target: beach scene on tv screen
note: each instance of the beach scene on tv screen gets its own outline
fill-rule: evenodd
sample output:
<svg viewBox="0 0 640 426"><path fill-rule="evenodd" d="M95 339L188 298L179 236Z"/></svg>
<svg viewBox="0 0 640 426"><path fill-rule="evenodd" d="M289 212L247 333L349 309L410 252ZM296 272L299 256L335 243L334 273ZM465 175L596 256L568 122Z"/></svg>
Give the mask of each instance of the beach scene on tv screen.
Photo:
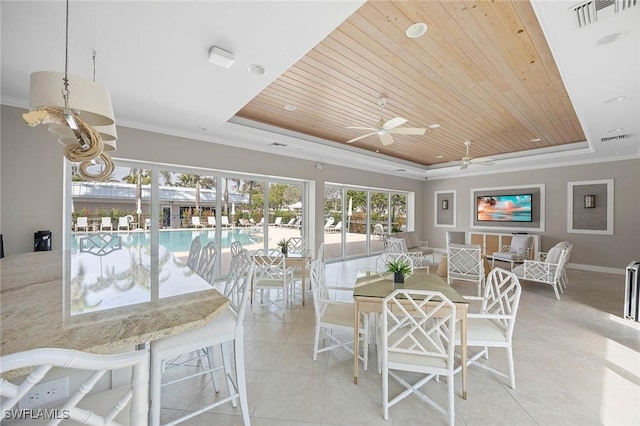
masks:
<svg viewBox="0 0 640 426"><path fill-rule="evenodd" d="M532 198L531 194L521 194L517 195L510 195L488 196L477 197L477 221L483 221L526 222L532 222L532 215L531 202Z"/></svg>

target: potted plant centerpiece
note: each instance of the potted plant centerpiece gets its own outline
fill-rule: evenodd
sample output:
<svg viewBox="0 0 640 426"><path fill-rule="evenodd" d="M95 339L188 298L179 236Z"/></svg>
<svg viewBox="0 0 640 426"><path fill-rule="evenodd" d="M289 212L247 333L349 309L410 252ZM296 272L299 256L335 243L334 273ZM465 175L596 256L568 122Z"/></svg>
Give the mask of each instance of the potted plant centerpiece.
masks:
<svg viewBox="0 0 640 426"><path fill-rule="evenodd" d="M410 274L411 270L409 263L401 259L395 259L397 260L392 260L387 263L387 271L394 273L394 284L400 284L404 283L404 277Z"/></svg>
<svg viewBox="0 0 640 426"><path fill-rule="evenodd" d="M287 256L288 249L289 245L289 241L290 240L283 238L277 244L281 251L284 256Z"/></svg>

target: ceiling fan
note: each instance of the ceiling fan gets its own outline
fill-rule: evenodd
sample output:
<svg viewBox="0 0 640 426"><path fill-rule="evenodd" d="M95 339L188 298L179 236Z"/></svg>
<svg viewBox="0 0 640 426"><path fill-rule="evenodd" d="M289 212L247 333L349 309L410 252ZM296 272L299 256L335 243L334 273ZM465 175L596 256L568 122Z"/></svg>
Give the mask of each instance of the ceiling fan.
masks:
<svg viewBox="0 0 640 426"><path fill-rule="evenodd" d="M395 143L391 134L418 135L422 135L426 132L426 128L419 128L399 127L407 122L408 120L404 118L398 117L393 118L385 122L383 115L384 107L386 104L387 98L378 98L377 103L380 107L380 119L375 128L365 127L346 127L349 129L369 130L370 132L350 140L346 143L351 143L372 135L376 134L379 136L381 143L385 146Z"/></svg>
<svg viewBox="0 0 640 426"><path fill-rule="evenodd" d="M470 149L471 141L468 140L463 142L466 147L466 153L464 157L462 157L462 164L460 168L462 170L467 168L471 164L478 164L482 165L493 166L492 159L486 157L478 158L474 158L470 156Z"/></svg>

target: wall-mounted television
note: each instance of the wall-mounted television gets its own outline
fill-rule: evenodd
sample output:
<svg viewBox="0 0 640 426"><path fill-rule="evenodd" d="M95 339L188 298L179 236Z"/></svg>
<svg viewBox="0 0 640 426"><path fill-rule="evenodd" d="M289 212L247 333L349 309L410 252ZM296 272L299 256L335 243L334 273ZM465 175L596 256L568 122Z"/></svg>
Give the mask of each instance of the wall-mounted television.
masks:
<svg viewBox="0 0 640 426"><path fill-rule="evenodd" d="M517 194L513 195L501 195L477 196L476 203L476 218L478 222L532 222L532 194Z"/></svg>

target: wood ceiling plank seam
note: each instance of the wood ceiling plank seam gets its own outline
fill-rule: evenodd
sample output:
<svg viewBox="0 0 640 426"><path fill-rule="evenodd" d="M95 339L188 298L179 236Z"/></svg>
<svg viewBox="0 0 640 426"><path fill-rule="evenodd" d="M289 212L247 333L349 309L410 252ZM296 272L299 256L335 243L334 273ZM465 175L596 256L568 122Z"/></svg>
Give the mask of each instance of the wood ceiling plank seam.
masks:
<svg viewBox="0 0 640 426"><path fill-rule="evenodd" d="M512 42L522 61L525 70L531 78L527 78L524 84L534 96L537 102L560 136L562 141L570 141L570 136L561 121L563 111L556 109L554 100L555 96L555 90L549 90L551 77L540 62L540 58L533 51L535 51L527 34L535 32L540 26L529 28L519 18L511 2L500 2L499 4L493 3L481 3L481 7L489 13L493 11L497 23L512 37L505 37L504 40ZM518 36L518 30L522 31Z"/></svg>
<svg viewBox="0 0 640 426"><path fill-rule="evenodd" d="M511 68L510 64L503 59L502 55L502 51L498 49L495 43L488 43L492 39L485 28L471 13L473 7L467 9L456 18L453 19L468 36L469 38L486 57L489 62L492 63L496 71L509 85L509 90L503 93L509 101L512 108L519 113L522 125L530 132L534 131L540 127L531 121L530 117L535 117L536 104L529 102L528 97L529 94ZM542 137L548 140L556 140L557 135L552 135L549 129L544 126L544 132ZM444 2L443 7L449 9L453 17L457 10L454 6L453 2Z"/></svg>
<svg viewBox="0 0 640 426"><path fill-rule="evenodd" d="M541 62L547 71L548 75L556 96L556 102L562 107L569 122L563 121L567 129L573 136L571 139L582 141L586 139L585 135L574 108L548 43L542 30L529 33L528 34ZM539 22L530 2L515 2L513 5L521 20L528 27L534 25L540 27Z"/></svg>
<svg viewBox="0 0 640 426"><path fill-rule="evenodd" d="M445 99L432 99L433 102L444 102L453 103L452 97L455 91L459 95L454 98L459 103L465 98L470 101L464 104L469 108L469 104L476 106L474 102L471 100L466 92L460 90L454 85L434 71L431 71L433 68L427 61L416 59L417 55L413 55L408 58L412 61L412 71L419 69L426 69L430 70L433 77L439 81L434 82L436 86L445 86L442 93L445 95ZM366 20L359 20L360 25L359 30L363 32L367 37L373 39L375 34L379 33L381 29L370 22ZM417 82L418 86L424 87L427 81L423 75L416 70L415 73L409 77ZM424 56L428 56L431 60L437 62L437 58L432 55L428 50L422 50ZM392 51L391 45L396 45L397 41L393 40L392 44L382 44L382 48ZM458 112L468 116L473 110L473 108ZM480 108L484 111L492 109L488 104ZM377 37L375 41L381 44L385 37ZM441 69L447 71L447 64L441 64ZM458 81L461 85L466 86L465 81ZM403 31L400 39L405 38ZM360 44L364 44L367 40L363 40ZM417 86L413 90L420 90ZM433 89L430 93L436 93ZM390 37L386 39L392 40Z"/></svg>
<svg viewBox="0 0 640 426"><path fill-rule="evenodd" d="M443 99L438 101L431 101L434 108L439 108L441 116L452 113L457 117L467 117L474 114L474 110L462 110L452 111L452 107L457 104L460 105L458 101L450 96L450 93L443 92ZM420 87L411 87L411 89L407 89L412 93L420 93L424 92L423 88L425 84L421 82ZM459 124L462 128L467 127L468 120L463 120ZM470 134L477 133L477 128L469 128ZM431 89L430 93L434 93L435 91ZM440 105L448 105L448 108L443 106Z"/></svg>

